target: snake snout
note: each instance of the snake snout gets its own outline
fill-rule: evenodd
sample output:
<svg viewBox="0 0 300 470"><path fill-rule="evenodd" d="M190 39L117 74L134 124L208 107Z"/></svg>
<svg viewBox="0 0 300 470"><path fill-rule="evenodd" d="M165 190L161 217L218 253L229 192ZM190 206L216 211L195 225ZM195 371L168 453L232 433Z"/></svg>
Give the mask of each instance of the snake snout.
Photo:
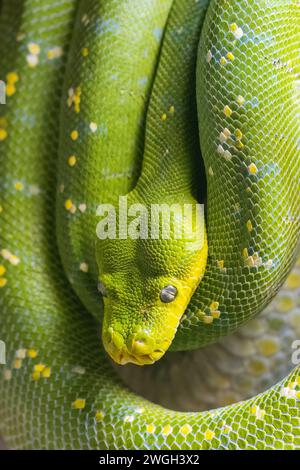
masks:
<svg viewBox="0 0 300 470"><path fill-rule="evenodd" d="M140 365L152 364L158 360L164 354L164 350L159 348L150 331L141 330L133 334L130 334L126 340L122 334L116 331L111 327L110 327L103 339L105 348L108 353L115 362L122 365L129 363Z"/></svg>

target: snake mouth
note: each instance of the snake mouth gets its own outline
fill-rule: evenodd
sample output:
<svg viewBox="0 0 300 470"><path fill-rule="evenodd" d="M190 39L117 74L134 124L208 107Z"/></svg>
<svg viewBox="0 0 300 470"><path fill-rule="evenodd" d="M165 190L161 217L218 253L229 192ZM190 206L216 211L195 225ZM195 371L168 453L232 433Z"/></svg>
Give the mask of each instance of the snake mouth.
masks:
<svg viewBox="0 0 300 470"><path fill-rule="evenodd" d="M165 351L157 349L151 353L147 354L134 354L131 350L130 352L126 346L120 350L112 341L105 345L106 351L113 360L115 362L120 365L125 365L130 363L141 366L146 365L152 365L157 361L164 355Z"/></svg>

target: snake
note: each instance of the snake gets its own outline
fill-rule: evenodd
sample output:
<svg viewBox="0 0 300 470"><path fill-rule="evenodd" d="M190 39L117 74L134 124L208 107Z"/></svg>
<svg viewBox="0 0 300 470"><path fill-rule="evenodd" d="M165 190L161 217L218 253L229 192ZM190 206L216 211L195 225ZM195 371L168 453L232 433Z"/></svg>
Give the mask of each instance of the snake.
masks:
<svg viewBox="0 0 300 470"><path fill-rule="evenodd" d="M6 91L6 104L0 106L0 338L6 349L6 360L0 375L0 431L8 447L18 449L162 449L185 450L216 449L300 449L300 366L292 363L292 341L299 333L299 276L300 152L300 6L297 0L1 0L0 5L0 68ZM148 210L146 218L138 217L138 236L101 237L99 207L116 208L116 229L120 229L120 200L138 212L143 207ZM141 234L152 205L175 205L170 237L147 238ZM200 228L201 237L175 237L175 230L187 224L179 209L200 203L204 207L198 220L192 211L191 228ZM167 392L175 400L172 411L159 386L161 379ZM191 390L199 387L199 410L195 412ZM180 409L178 383L182 384L187 410ZM192 374L199 371L201 385L192 382ZM226 396L227 390L235 390L235 396ZM176 384L170 374L175 366Z"/></svg>

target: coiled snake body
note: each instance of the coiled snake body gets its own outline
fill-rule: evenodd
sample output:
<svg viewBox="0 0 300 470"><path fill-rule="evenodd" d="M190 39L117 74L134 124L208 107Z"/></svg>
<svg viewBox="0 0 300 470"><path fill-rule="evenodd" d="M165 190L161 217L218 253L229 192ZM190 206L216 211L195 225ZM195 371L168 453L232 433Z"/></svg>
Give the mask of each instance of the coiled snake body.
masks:
<svg viewBox="0 0 300 470"><path fill-rule="evenodd" d="M1 78L6 79L7 104L1 107L0 129L1 189L0 339L7 345L7 362L0 379L0 429L10 448L102 448L190 449L299 448L299 368L295 368L278 384L247 400L209 411L190 413L172 411L150 402L129 390L115 373L101 346L98 321L102 314L98 280L104 297L103 343L115 362L145 364L158 360L169 349L180 351L205 346L232 332L264 309L280 288L296 259L299 241L300 101L299 88L300 8L297 0L258 1L192 0L44 0L2 1L0 14ZM96 240L97 208L100 203L116 204L120 195L127 195L130 204L179 203L202 201L205 193L198 140L198 122L207 183L207 244L191 246L183 240ZM288 308L295 308L289 322L294 335L299 331L299 313L293 303L295 297L288 297ZM258 343L265 356L275 355L274 342L265 338ZM291 289L297 293L299 274L294 272L288 282ZM251 367L255 374L264 372L256 361ZM172 302L163 302L167 285L167 297L176 291ZM281 332L279 318L270 327ZM227 344L238 344L234 335ZM216 370L220 358L216 353Z"/></svg>

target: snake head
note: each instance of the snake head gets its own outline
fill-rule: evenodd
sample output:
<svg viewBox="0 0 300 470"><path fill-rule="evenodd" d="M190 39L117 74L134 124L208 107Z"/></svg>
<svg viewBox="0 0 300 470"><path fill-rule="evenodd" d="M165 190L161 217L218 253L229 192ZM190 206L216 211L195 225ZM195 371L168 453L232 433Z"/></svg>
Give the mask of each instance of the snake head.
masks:
<svg viewBox="0 0 300 470"><path fill-rule="evenodd" d="M139 365L152 364L161 358L172 343L181 318L191 298L203 275L206 266L207 250L206 236L204 228L204 236L192 242L185 239L122 239L109 239L98 241L96 248L97 261L99 269L99 289L104 298L104 316L102 334L104 347L113 360L119 364L133 363Z"/></svg>

